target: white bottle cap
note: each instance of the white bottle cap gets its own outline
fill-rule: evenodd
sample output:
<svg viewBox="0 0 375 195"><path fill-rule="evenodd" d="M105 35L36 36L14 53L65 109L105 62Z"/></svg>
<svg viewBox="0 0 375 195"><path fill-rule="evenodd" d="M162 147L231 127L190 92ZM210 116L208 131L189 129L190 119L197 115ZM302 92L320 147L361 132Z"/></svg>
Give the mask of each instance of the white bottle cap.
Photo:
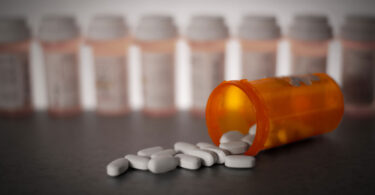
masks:
<svg viewBox="0 0 375 195"><path fill-rule="evenodd" d="M128 29L124 19L122 16L114 15L99 15L94 17L92 21L90 23L88 32L87 37L92 40L107 40L121 38L127 36L128 32Z"/></svg>
<svg viewBox="0 0 375 195"><path fill-rule="evenodd" d="M254 40L265 40L276 39L280 37L280 28L278 25L274 16L249 15L242 18L242 22L239 28L239 37L243 39Z"/></svg>
<svg viewBox="0 0 375 195"><path fill-rule="evenodd" d="M161 15L147 15L142 17L140 22L137 28L136 27L135 37L140 40L145 41L153 41L164 40L173 38L177 36L177 29L171 16Z"/></svg>
<svg viewBox="0 0 375 195"><path fill-rule="evenodd" d="M328 40L332 38L332 30L328 22L328 20L326 16L318 15L298 15L294 18L294 22L292 25L289 30L289 37L293 39L305 41L319 41Z"/></svg>
<svg viewBox="0 0 375 195"><path fill-rule="evenodd" d="M375 41L375 17L367 16L353 15L349 15L351 16L347 16L344 24L341 28L341 38L354 41Z"/></svg>
<svg viewBox="0 0 375 195"><path fill-rule="evenodd" d="M73 17L65 16L54 15L50 15L42 18L42 19L39 31L39 36L40 40L48 42L66 41L67 40L75 38L79 36L79 29L74 18Z"/></svg>
<svg viewBox="0 0 375 195"><path fill-rule="evenodd" d="M228 28L226 25L223 17L219 16L198 15L192 17L190 24L187 29L187 37L192 40L199 41L207 41L224 39L228 38L229 34Z"/></svg>
<svg viewBox="0 0 375 195"><path fill-rule="evenodd" d="M12 17L1 17L0 20L0 43L8 43L13 42L24 41L30 39L31 35L30 31L28 27L24 18Z"/></svg>

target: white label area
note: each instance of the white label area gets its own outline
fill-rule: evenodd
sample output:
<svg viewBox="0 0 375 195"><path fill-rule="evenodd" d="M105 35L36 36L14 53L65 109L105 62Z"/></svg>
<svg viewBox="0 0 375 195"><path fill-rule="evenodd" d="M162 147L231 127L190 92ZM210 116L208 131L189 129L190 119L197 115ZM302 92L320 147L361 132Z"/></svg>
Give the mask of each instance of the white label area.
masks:
<svg viewBox="0 0 375 195"><path fill-rule="evenodd" d="M30 95L29 78L28 65L29 67L27 53L18 53L14 54L8 53L2 53L0 56L0 109L19 109L23 107L29 101Z"/></svg>
<svg viewBox="0 0 375 195"><path fill-rule="evenodd" d="M351 49L345 48L343 55L343 76L342 74L343 82L343 88L344 98L347 103L354 104L363 105L367 105L372 103L374 99L374 86L375 78L374 80L375 68L374 69L375 63L374 50L361 50Z"/></svg>
<svg viewBox="0 0 375 195"><path fill-rule="evenodd" d="M170 109L174 107L174 53L158 53L144 52L142 55L143 82L144 100L144 105L146 109L159 110Z"/></svg>
<svg viewBox="0 0 375 195"><path fill-rule="evenodd" d="M110 111L114 111L118 110L123 109L128 106L127 77L127 72L126 59L124 55L119 57L96 57L95 60L96 84L97 101L98 101L97 107L99 110Z"/></svg>
<svg viewBox="0 0 375 195"><path fill-rule="evenodd" d="M70 109L76 107L80 105L79 92L78 69L78 58L76 53L46 53L45 58L45 63L47 78L47 84L48 102L50 107L54 109Z"/></svg>
<svg viewBox="0 0 375 195"><path fill-rule="evenodd" d="M261 79L262 78L275 76L276 66L276 53L272 52L244 52L242 56L242 60L243 68L242 70L243 74L242 74L244 79L253 80Z"/></svg>
<svg viewBox="0 0 375 195"><path fill-rule="evenodd" d="M225 56L223 52L193 52L192 55L192 103L194 109L204 109L209 96L213 89L221 83L224 79L224 74Z"/></svg>
<svg viewBox="0 0 375 195"><path fill-rule="evenodd" d="M293 57L292 73L295 74L301 74L320 73L324 73L326 72L326 68L327 60L326 56L320 56L322 57L316 56L303 56L297 55Z"/></svg>

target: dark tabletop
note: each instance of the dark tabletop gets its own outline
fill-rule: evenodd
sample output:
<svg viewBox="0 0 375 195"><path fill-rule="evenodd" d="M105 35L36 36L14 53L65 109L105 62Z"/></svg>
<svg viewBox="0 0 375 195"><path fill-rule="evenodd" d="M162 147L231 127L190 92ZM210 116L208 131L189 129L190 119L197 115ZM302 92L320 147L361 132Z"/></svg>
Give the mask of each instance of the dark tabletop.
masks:
<svg viewBox="0 0 375 195"><path fill-rule="evenodd" d="M375 194L375 119L355 119L345 116L339 128L332 132L324 135L262 152L257 157L256 166L252 169L230 169L218 164L209 168L202 168L197 171L178 169L165 174L155 175L146 171L130 170L120 177L112 178L106 175L105 167L109 162L126 154L136 153L140 149L147 147L159 145L167 148L172 147L176 141L185 141L195 143L202 141L210 141L205 125L205 121L191 116L184 111L171 118L153 118L145 117L140 113L134 113L125 117L109 118L97 116L93 113L86 113L78 117L59 119L50 118L46 113L38 113L24 119L0 119L0 194L155 194L301 194Z"/></svg>

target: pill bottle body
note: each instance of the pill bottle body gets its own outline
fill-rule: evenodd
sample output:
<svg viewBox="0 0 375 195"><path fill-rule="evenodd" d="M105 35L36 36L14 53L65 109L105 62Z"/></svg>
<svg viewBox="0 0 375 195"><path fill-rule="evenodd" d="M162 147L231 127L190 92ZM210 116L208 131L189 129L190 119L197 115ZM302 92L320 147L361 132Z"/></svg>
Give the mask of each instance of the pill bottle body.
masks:
<svg viewBox="0 0 375 195"><path fill-rule="evenodd" d="M48 41L41 41L44 57L44 65L46 78L48 109L49 114L53 116L70 116L75 115L81 112L80 86L79 75L79 49L81 42L81 38L77 38L68 40L52 42Z"/></svg>
<svg viewBox="0 0 375 195"><path fill-rule="evenodd" d="M235 81L225 81L218 86L211 94L208 100L206 110L206 122L209 134L214 143L218 146L221 135L228 131L237 130L246 135L250 127L256 124L257 126L254 142L246 153L248 155L254 155L263 150L276 147L293 142L329 132L333 130L337 127L341 120L344 110L343 96L339 87L332 78L323 73L315 73L313 74L285 77L268 78L252 81L245 80Z"/></svg>
<svg viewBox="0 0 375 195"><path fill-rule="evenodd" d="M29 115L32 111L31 93L30 70L30 61L29 57L30 41L28 40L23 40L23 41L0 43L0 97L0 115L5 117L22 116Z"/></svg>

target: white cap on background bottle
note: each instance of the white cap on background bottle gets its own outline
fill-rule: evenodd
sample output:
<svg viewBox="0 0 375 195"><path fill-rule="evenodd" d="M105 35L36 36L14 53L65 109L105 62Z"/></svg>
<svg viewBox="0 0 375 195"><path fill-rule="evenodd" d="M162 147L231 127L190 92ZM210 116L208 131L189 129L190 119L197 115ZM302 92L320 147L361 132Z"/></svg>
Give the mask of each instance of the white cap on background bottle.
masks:
<svg viewBox="0 0 375 195"><path fill-rule="evenodd" d="M124 37L128 35L128 28L126 24L125 20L122 16L116 15L97 15L91 20L88 31L87 37L92 40L107 40L116 39Z"/></svg>
<svg viewBox="0 0 375 195"><path fill-rule="evenodd" d="M227 25L226 25L223 17L221 16L220 16L198 15L193 17L187 29L186 37L190 39L190 40L199 41L207 41L224 39L228 38L229 34L229 31Z"/></svg>
<svg viewBox="0 0 375 195"><path fill-rule="evenodd" d="M25 19L24 18L16 17L0 17L0 43L9 43L14 42L23 41L27 40L31 38L31 34Z"/></svg>
<svg viewBox="0 0 375 195"><path fill-rule="evenodd" d="M79 36L79 29L74 18L74 17L67 16L53 15L50 15L43 17L41 23L39 31L39 36L40 40L48 42L51 42L64 41L76 38Z"/></svg>
<svg viewBox="0 0 375 195"><path fill-rule="evenodd" d="M138 40L147 41L153 41L164 40L174 38L177 36L177 29L172 17L171 16L161 15L147 15L142 17L139 24L136 29L135 36Z"/></svg>
<svg viewBox="0 0 375 195"><path fill-rule="evenodd" d="M280 28L276 21L276 17L272 16L253 15L243 16L241 24L239 28L239 38L249 40L265 40L278 39L280 36Z"/></svg>
<svg viewBox="0 0 375 195"><path fill-rule="evenodd" d="M340 35L342 39L350 40L355 41L375 41L375 17L360 15L350 15L346 17L344 25L341 27L340 32L341 30Z"/></svg>
<svg viewBox="0 0 375 195"><path fill-rule="evenodd" d="M289 37L296 40L307 41L321 41L328 40L332 38L332 30L330 25L329 25L327 17L322 15L297 15L294 19L294 21L289 30Z"/></svg>

